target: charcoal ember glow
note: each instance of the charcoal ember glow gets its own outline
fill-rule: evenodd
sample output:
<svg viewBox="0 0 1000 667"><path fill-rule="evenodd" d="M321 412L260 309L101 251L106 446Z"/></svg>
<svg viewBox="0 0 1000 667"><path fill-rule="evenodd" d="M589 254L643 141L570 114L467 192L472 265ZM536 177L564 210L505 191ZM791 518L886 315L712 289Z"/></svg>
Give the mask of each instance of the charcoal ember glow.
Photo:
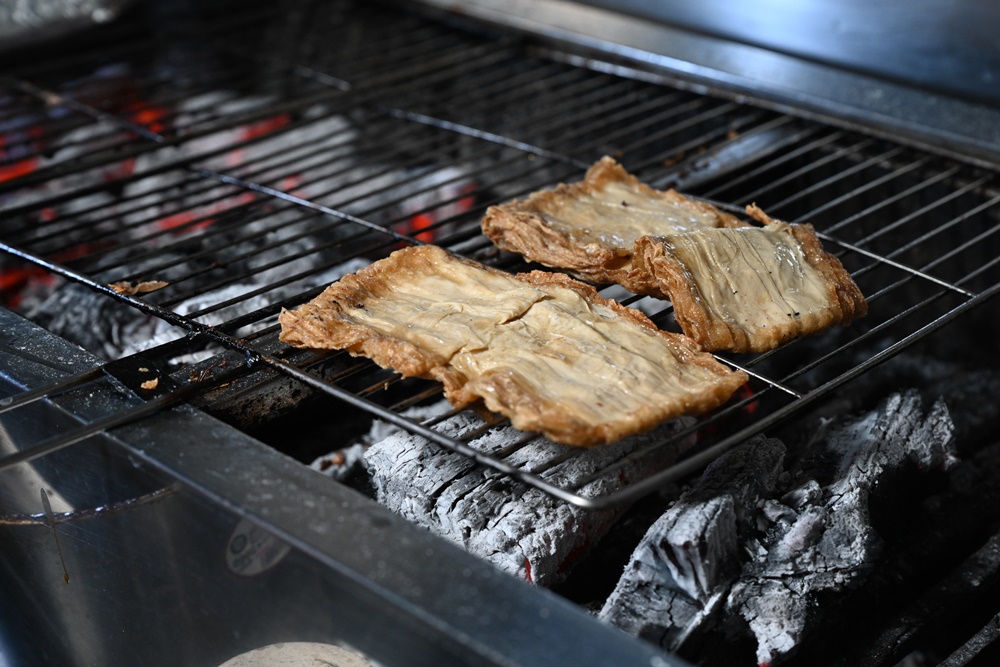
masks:
<svg viewBox="0 0 1000 667"><path fill-rule="evenodd" d="M874 489L908 465L922 470L947 468L955 461L952 419L942 399L926 410L916 390L890 396L866 415L821 421L812 440L794 448L807 454L783 463L784 447L776 441L759 439L745 444L709 466L699 483L660 518L644 537L600 615L605 620L674 650L694 633L747 627L756 640L758 664L774 664L796 651L818 620L813 615L818 592L841 591L860 582L876 562L881 544L870 517L870 505Z"/></svg>
<svg viewBox="0 0 1000 667"><path fill-rule="evenodd" d="M92 152L109 148L122 140L122 130L112 122L104 120L95 120L58 135L46 147L45 152L38 156L27 173L60 165L66 162L85 157ZM110 183L120 178L130 176L133 172L133 162L111 162L96 169L76 171L50 179L31 189L17 190L4 196L0 203L4 209L25 206L48 199L57 194ZM84 210L95 204L110 201L112 197L107 193L95 199L91 199L90 195L61 203L60 214ZM50 111L52 118L65 120L66 112L58 109ZM36 118L41 124L49 118Z"/></svg>
<svg viewBox="0 0 1000 667"><path fill-rule="evenodd" d="M206 182L195 174L199 168L227 173L301 196L312 196L330 183L314 181L308 189L304 186L305 173L312 164L303 157L307 150L315 152L317 145L327 145L322 154L325 161L345 160L352 167L350 142L357 135L349 123L340 115L332 115L318 107L302 112L307 121L289 130L290 117L281 114L198 136L178 145L141 154L135 161L135 172L148 176L128 182L122 196L129 204L122 219L133 236L149 238L151 242L169 242L171 238L156 233L171 230L188 234L206 228L226 212L253 202L257 197L252 192L220 184L206 188ZM212 120L268 108L274 101L265 97L237 98L223 90L185 100L180 106L176 123L180 132L218 121ZM195 170L170 168L189 162Z"/></svg>
<svg viewBox="0 0 1000 667"><path fill-rule="evenodd" d="M580 509L476 465L471 459L435 446L407 432L398 432L373 445L365 455L378 501L405 517L462 546L517 577L546 587L566 577L572 565L603 537L625 508L591 511ZM575 456L541 474L554 484L567 485L647 445L658 442L688 422L678 419L646 434L585 451L574 450ZM647 456L629 463L616 478L601 477L582 488L582 493L609 493L650 473L650 468L667 463L692 442L687 438L674 445L663 447L652 462ZM565 454L566 447L537 437L507 458L511 464L529 468ZM490 430L469 444L486 453L496 453L524 439L525 433L504 425ZM458 438L482 427L485 423L468 410L451 417L434 428Z"/></svg>

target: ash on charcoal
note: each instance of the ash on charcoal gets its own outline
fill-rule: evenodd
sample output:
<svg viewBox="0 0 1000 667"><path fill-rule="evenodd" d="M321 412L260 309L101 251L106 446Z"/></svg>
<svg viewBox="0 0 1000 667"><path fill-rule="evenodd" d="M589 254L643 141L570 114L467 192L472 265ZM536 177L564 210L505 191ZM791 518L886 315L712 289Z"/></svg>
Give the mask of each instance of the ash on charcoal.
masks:
<svg viewBox="0 0 1000 667"><path fill-rule="evenodd" d="M807 486L813 487L818 481L807 477L808 464L793 473L799 485L782 499L788 503L771 524L764 538L754 545L753 557L730 592L727 609L744 617L758 641L757 661L766 665L791 653L803 639L809 620L809 604L820 591L841 590L855 583L873 567L881 542L872 525L870 514L871 495L882 480L905 465L928 469L950 466L953 462L953 425L944 401L938 401L925 413L922 400L915 391L891 396L877 409L857 419L832 421L822 424L814 442L806 446L832 465L832 476L822 484L822 494L797 492Z"/></svg>
<svg viewBox="0 0 1000 667"><path fill-rule="evenodd" d="M562 580L576 561L602 537L622 512L624 508L590 511L563 503L540 491L479 466L468 457L447 451L407 432L398 432L372 446L365 455L378 501L411 520L426 527L524 580L547 586ZM539 474L548 481L559 485L587 479L591 473L647 445L663 440L686 423L681 420L666 424L655 431L603 447L573 451L573 456ZM659 451L654 462L645 457L631 462L612 478L601 477L580 489L581 494L606 494L649 473L651 466L662 465L691 443L686 439ZM568 447L537 437L505 459L509 463L529 469L566 455ZM485 453L496 453L524 440L525 434L507 425L492 429L469 444ZM471 411L462 412L437 425L434 429L458 438L482 427L485 423Z"/></svg>
<svg viewBox="0 0 1000 667"><path fill-rule="evenodd" d="M955 437L959 456L970 454L984 444L993 442L1000 427L1000 406L995 397L1000 396L1000 373L992 369L978 369L970 372L950 372L943 375L923 390L922 394L926 397L930 395L941 395L946 402L955 424Z"/></svg>
<svg viewBox="0 0 1000 667"><path fill-rule="evenodd" d="M49 296L28 312L27 316L38 324L91 352L108 359L116 359L136 341L145 340L151 337L156 326L155 319L81 285L63 282ZM165 254L153 260L134 262L132 266L140 273L147 266L165 261L180 264L185 260L181 255ZM177 293L167 280L168 285L161 290L161 296Z"/></svg>
<svg viewBox="0 0 1000 667"><path fill-rule="evenodd" d="M285 302L305 290L326 285L349 273L355 272L369 263L365 260L355 259L300 280L271 289L253 298L240 298L253 291L270 285L275 276L267 272L256 274L252 280L210 291L181 302L172 309L179 315L184 316L232 299L238 299L233 303L196 319L203 324L214 326L253 312L273 302ZM133 341L121 351L121 356L126 356L182 337L185 333L165 322L155 319L151 336ZM234 337L243 337L277 323L277 315L258 320L233 332ZM170 360L171 364L195 364L218 352L209 349L178 356Z"/></svg>
<svg viewBox="0 0 1000 667"><path fill-rule="evenodd" d="M311 468L338 481L344 481L356 473L359 468L363 467L365 448L363 444L357 443L348 447L342 448L319 457L309 464Z"/></svg>
<svg viewBox="0 0 1000 667"><path fill-rule="evenodd" d="M114 360L183 337L186 332L152 316L147 315L83 286L65 282L29 314L30 318L51 331L108 360ZM198 318L203 324L216 325L254 311L270 303L289 299L307 289L323 286L366 265L365 260L352 260L327 270L264 292L256 297L243 299ZM274 271L251 273L252 279L206 292L180 302L171 309L176 313L183 316L231 299L237 299L281 279L282 275ZM173 261L175 268L191 267L183 256L161 255L152 260L131 264L128 270L141 274L144 265ZM214 350L201 350L172 359L171 363L194 363L214 354ZM236 332L237 336L245 335L274 323L275 316L257 322ZM164 274L168 285L155 293L157 297L168 297L178 292L182 287L174 287L169 272Z"/></svg>
<svg viewBox="0 0 1000 667"><path fill-rule="evenodd" d="M811 627L813 610L820 592L845 590L863 579L877 559L881 542L871 523L871 500L876 489L903 468L940 469L954 464L953 424L943 399L926 411L916 390L891 396L874 410L860 417L821 421L812 439L793 449L806 454L765 468L752 488L736 474L727 474L726 457L761 446L761 441L747 443L709 467L701 481L657 522L641 543L600 617L629 631L674 649L695 632L741 632L747 627L756 640L758 664L771 664L787 657L800 646ZM742 520L735 508L744 508Z"/></svg>
<svg viewBox="0 0 1000 667"><path fill-rule="evenodd" d="M311 468L340 481L344 481L355 476L366 467L365 454L372 444L383 441L390 436L402 432L401 427L379 420L374 420L368 432L350 444L318 457L309 464ZM403 416L415 421L420 422L442 415L450 410L450 405L443 401L429 406L414 407L402 412Z"/></svg>
<svg viewBox="0 0 1000 667"><path fill-rule="evenodd" d="M687 492L651 526L633 554L618 584L599 614L600 618L629 632L674 650L709 615L716 611L732 579L738 574L742 542L754 529L759 500L772 494L777 483L785 453L784 445L778 440L758 437L725 454L709 466L696 486Z"/></svg>

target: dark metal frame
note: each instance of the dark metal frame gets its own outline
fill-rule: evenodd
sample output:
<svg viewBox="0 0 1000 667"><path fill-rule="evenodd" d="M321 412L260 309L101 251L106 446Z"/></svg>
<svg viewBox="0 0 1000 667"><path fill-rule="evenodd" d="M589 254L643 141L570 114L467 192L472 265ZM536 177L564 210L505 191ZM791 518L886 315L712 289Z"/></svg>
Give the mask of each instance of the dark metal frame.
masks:
<svg viewBox="0 0 1000 667"><path fill-rule="evenodd" d="M593 496L584 487L667 444L641 449L568 488L547 479L566 459L587 454L570 448L556 460L529 470L508 463L510 448L497 457L476 450L474 436L457 440L434 429L437 421L415 424L400 411L438 392L419 390L391 406L379 401L379 390L400 380L341 353L304 355L274 346L275 325L240 337L236 332L294 303L265 299L268 292L304 276L297 273L238 298L264 297L262 306L214 327L198 320L235 302L234 298L182 317L170 307L206 289L200 286L166 299L118 294L108 280L141 280L121 259L106 260L99 254L58 262L60 235L100 228L96 240L142 229L157 213L123 224L121 211L97 205L4 237L0 250L186 330L188 336L148 355L213 344L243 355L246 364L224 375L190 381L73 433L62 434L0 461L0 469L67 447L98 431L136 422L173 404L199 396L242 374L266 368L578 506L597 509L631 501L691 472L749 436L775 426L996 295L998 259L978 261L964 275L940 270L1000 230L996 223L997 185L993 168L948 160L906 146L733 101L732 88L718 99L664 87L665 76L553 50L543 43L470 35L408 14L393 14L401 28L372 39L329 70L307 47L297 58L247 52L245 23L221 25L219 43L223 50L276 69L293 86L269 102L229 115L216 101L176 122L169 130L158 130L44 83L49 75L42 65L6 80L6 87L20 102L0 109L0 118L65 109L58 128L104 127L96 140L103 148L0 185L0 192L15 193L49 180L115 164L124 157L162 154L203 138L286 113L295 115L284 127L193 155L178 151L176 159L121 179L133 183L155 174L176 173L189 190L159 198L156 205L178 202L191 209L244 192L253 198L220 214L272 221L257 235L301 225L296 238L336 228L337 234L307 255L350 242L360 247L356 254L382 253L401 243L423 242L403 230L406 214L373 223L371 216L413 193L364 206L375 192L338 196L388 173L388 162L413 170L393 187L419 184L430 156L444 164L463 163L468 153L486 152L490 158L462 173L501 194L484 197L470 214L436 222L441 245L515 271L523 265L515 259L492 256L490 243L479 235L474 215L492 202L578 176L609 145L626 156L626 167L655 185L676 184L734 210L757 199L773 215L817 223L821 237L866 287L873 315L825 350L778 372L771 369L805 342L746 359L720 355L720 361L748 371L755 391L680 432L678 439L721 427L680 463L609 495ZM350 117L372 137L338 133L312 145L293 143L257 156L230 173L210 165L214 157L258 144L333 116ZM151 102L168 102L219 89L228 72L209 69L182 85L151 75L138 81ZM103 376L93 372L13 398L0 413ZM10 219L101 189L98 185L5 210ZM316 187L336 178L336 187L304 193L282 188L282 178L306 170ZM153 257L167 232L160 230L115 245ZM803 380L827 363L838 362L860 349L873 349L862 361L816 380ZM353 178L358 165L339 156L342 145L363 142L376 149L363 158L367 171ZM873 224L886 206L921 200L921 206ZM524 125L505 126L496 105L526 112ZM790 181L809 184L790 197L772 201L779 187ZM747 423L740 415L761 400L776 401ZM947 211L950 220L930 227L921 215ZM673 327L668 307L653 315L660 326ZM341 364L333 377L324 370L332 358ZM894 338L892 344L870 347L882 335ZM232 283L251 276L247 271L224 278ZM318 288L300 293L296 304L314 296ZM902 239L886 246L887 229ZM147 209L125 201L131 215ZM838 209L847 201L860 202L846 213ZM305 112L322 106L319 117ZM294 211L292 222L278 215Z"/></svg>
<svg viewBox="0 0 1000 667"><path fill-rule="evenodd" d="M67 650L71 661L101 656L143 656L146 664L177 664L179 660L212 665L234 647L250 650L275 633L260 631L268 623L283 637L345 643L382 664L550 665L565 660L575 664L686 664L595 620L591 615L547 590L524 584L361 496L192 407L178 404L112 430L107 423L143 404L105 375L107 364L7 311L0 308L0 391L7 393L10 383L29 388L17 397L49 391L44 408L81 425L73 433L105 431L109 448L92 438L79 446L89 448L93 467L48 483L53 493L100 498L100 507L81 506L69 513L12 514L8 505L0 513L0 530L9 548L0 572L10 604L3 620L17 624L37 620L30 633L34 638L64 627L66 636L46 636L54 651ZM225 589L239 579L223 569L224 555L190 542L183 529L207 521L224 535L239 518L253 522L300 553L298 578L259 576L253 589L256 600L239 610L228 605ZM8 572L9 561L25 549L30 557L49 562L55 557L49 542L39 554L30 545L39 531L56 533L58 527L70 565L69 582L37 575L41 569ZM189 488L211 501L202 505L203 516L181 516L166 545L157 541L159 526L142 525L144 521L169 522L178 510L137 512L140 504L166 504ZM137 498L109 505L103 496L113 485L94 482L130 474L146 477L163 474L167 486ZM165 602L158 568L183 573L173 584L190 587L191 600ZM145 585L130 600L115 600L111 609L93 604L133 577ZM281 595L300 618L297 627L269 612L262 601ZM89 558L113 563L131 558L133 571L126 575L107 567L96 573L78 571ZM185 627L192 619L181 609L188 605L214 610L209 629ZM291 581L339 593L335 598L312 602L300 591L287 590ZM164 624L173 644L178 632L199 641L157 646ZM65 379L90 375L105 379L70 389ZM18 419L3 418L4 445L17 446L8 437ZM43 651L37 647L9 658L35 660ZM17 608L15 591L24 588L32 603ZM58 396L50 393L55 386L66 387Z"/></svg>

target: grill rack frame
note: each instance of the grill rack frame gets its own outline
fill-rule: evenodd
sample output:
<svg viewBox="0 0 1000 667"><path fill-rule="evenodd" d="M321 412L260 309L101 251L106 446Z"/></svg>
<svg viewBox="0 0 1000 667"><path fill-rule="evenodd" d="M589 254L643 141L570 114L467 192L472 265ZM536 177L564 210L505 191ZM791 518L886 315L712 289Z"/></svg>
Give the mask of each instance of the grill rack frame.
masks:
<svg viewBox="0 0 1000 667"><path fill-rule="evenodd" d="M930 273L951 255L938 256L926 266L911 266L893 257L906 252L905 246L883 253L866 250L864 246L878 240L880 232L876 230L850 242L833 233L845 229L853 220L849 217L821 231L821 238L840 253L871 260L856 272L868 273L890 266L904 276L869 297L875 302L908 281L927 282L936 288L925 299L887 318L855 340L867 340L945 296L957 297L959 303L940 314L846 371L804 392L791 388L791 381L833 356L845 353L845 346L838 347L786 377L774 378L753 368L781 351L766 353L746 362L719 357L723 362L745 369L768 390L791 395L792 401L745 426L730 433L677 464L612 494L594 497L579 492L589 479L570 489L550 484L535 471L525 471L475 449L469 441L450 438L433 429L433 424L416 424L400 414L398 406L388 408L368 398L377 388L397 380L381 376L365 391L354 393L308 371L309 364L289 364L284 354L265 353L258 344L276 331L271 326L246 337L234 335L242 325L261 316L275 314L283 303L272 303L218 326L204 324L195 319L226 306L224 302L189 315L180 315L169 309L170 301L159 303L115 292L106 283L73 268L76 259L63 265L12 243L1 243L0 249L14 256L164 321L187 330L192 339L209 341L245 356L247 373L261 366L290 377L319 392L326 394L472 459L481 464L582 508L598 509L628 502L698 469L748 437L776 425L818 401L875 366L896 355L992 297L1000 290L1000 281L977 291L962 286L994 267L988 262L955 282L939 278ZM63 174L59 167L69 173L115 164L121 158L191 143L200 137L270 117L277 111L339 100L346 94L357 97L349 104L372 115L404 123L404 128L420 127L520 152L512 161L528 157L562 165L566 174L579 173L588 163L576 157L500 133L423 112L419 104L409 107L385 104L386 91L369 80L360 85L302 62L288 65L297 76L319 86L319 93L309 88L307 97L293 99L280 106L246 112L220 126L210 123L223 115L210 116L207 128L191 131L198 123L173 137L70 97L23 80L7 80L7 86L50 107L64 107L97 123L106 123L125 136L134 135L131 148L113 156L92 158L81 165L57 165L57 171L39 172L29 178L9 180L1 189L9 192ZM157 166L154 171L178 169L187 172L195 181L233 187L233 192L246 192L258 197L245 204L250 208L267 204L289 205L286 209L329 218L358 229L359 236L371 232L375 237L374 247L388 248L399 242L419 244L422 240L392 229L401 219L386 227L322 202L324 196L302 197L269 184L271 180L258 180L200 166L209 155L181 156L177 161ZM685 120L691 124L740 110L744 125L733 125L732 119L712 132L725 134L750 127L749 135L790 127L793 134L823 135L817 142L833 136L849 137L855 142L828 154L842 157L858 154L857 147L877 144L877 140L816 124L806 127L798 120L722 99L705 98L706 109ZM215 377L188 385L116 416L115 420L78 433L66 434L0 462L1 468L74 444L94 431L139 419L162 407L218 387L227 379ZM630 170L641 173L644 180L657 184L681 182L693 186L705 173L686 173L685 168L697 162L698 156L683 157L681 165L665 164L659 153L628 164ZM432 78L441 78L442 62L464 71L482 63L464 52L446 53L402 72L388 70L381 76L391 83L419 71L429 72ZM473 50L489 65L531 52L534 46L506 40ZM854 165L859 174L871 165L889 165L913 150L896 144ZM760 391L752 397L743 398L675 437L687 437L708 424L723 420L761 397ZM954 192L989 192L994 175L979 173L960 185ZM927 154L885 173L885 180L914 171L939 158ZM64 387L51 387L14 399L0 411L10 410L60 391ZM471 243L459 252L475 255L486 247L469 236L467 229L458 233L458 245ZM967 167L956 163L924 180L930 188ZM684 156L686 152L709 142L701 134L674 147L674 154ZM739 207L715 199L726 187L719 186L704 195L718 205L739 211ZM985 211L1000 201L995 195L980 204ZM659 324L669 320L669 308L654 315ZM780 201L767 209L776 212L795 202ZM507 269L518 264L502 257L495 264ZM612 474L625 464L623 460L599 473ZM96 380L96 376L88 375L66 385ZM824 211L816 208L801 217L808 219ZM647 122L662 122L665 116L653 114ZM562 70L567 79L573 79L574 70ZM870 214L863 211L852 214L856 220ZM254 145L254 139L241 143L239 149ZM348 372L356 372L368 362L360 362ZM989 236L999 229L995 226L981 233ZM118 267L106 264L99 268L104 272ZM138 280L138 274L127 274L124 280ZM298 301L309 299L310 291L299 295ZM730 151L739 138L723 146ZM177 342L166 344L172 349L184 344ZM427 34L442 28L424 27ZM430 36L425 43L434 45L436 37ZM173 298L174 303L184 300L183 294ZM648 452L637 452L629 456L643 456ZM627 89L629 80L618 81ZM666 118L677 111L665 110ZM625 299L626 306L638 299ZM963 252L960 246L949 253ZM839 202L831 201L827 206L834 207ZM655 141L646 136L642 142ZM223 152L235 149L231 144ZM965 243L975 243L978 236ZM423 95L415 93L417 102ZM655 108L655 99L648 104Z"/></svg>

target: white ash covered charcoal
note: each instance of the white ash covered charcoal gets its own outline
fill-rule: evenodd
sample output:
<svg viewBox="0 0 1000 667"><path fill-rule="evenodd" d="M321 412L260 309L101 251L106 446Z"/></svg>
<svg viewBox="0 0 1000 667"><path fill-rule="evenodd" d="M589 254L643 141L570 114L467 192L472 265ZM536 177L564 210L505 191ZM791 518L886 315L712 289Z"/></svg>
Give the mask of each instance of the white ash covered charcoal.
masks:
<svg viewBox="0 0 1000 667"><path fill-rule="evenodd" d="M872 493L905 469L927 470L947 468L954 462L952 421L942 399L926 410L917 391L892 395L864 416L821 420L810 441L789 447L789 452L804 452L794 461L777 440L755 439L724 456L707 468L701 480L655 523L641 543L599 616L627 631L674 650L698 632L703 639L723 632L742 633L748 628L756 642L758 665L778 663L796 650L823 618L815 613L818 592L844 590L861 582L877 560L881 541L873 527L869 509Z"/></svg>
<svg viewBox="0 0 1000 667"><path fill-rule="evenodd" d="M216 289L194 296L171 307L175 313L186 316L231 299L240 299L233 303L194 319L204 324L214 326L253 312L270 304L286 302L306 290L328 284L367 265L367 260L353 259L302 279L274 288L252 297L240 298L254 291L268 286L276 276L271 272L261 272L244 281ZM121 352L122 357L183 337L187 332L159 319L153 320L149 336L132 340ZM274 324L277 320L277 313L237 329L232 335L243 337ZM185 364L196 363L218 352L210 349L173 358L170 363Z"/></svg>
<svg viewBox="0 0 1000 667"><path fill-rule="evenodd" d="M142 341L147 341L153 334L156 326L155 319L82 285L62 280L42 301L26 311L27 316L38 324L93 353L111 361L123 356L123 352ZM178 266L185 265L185 257L176 253L164 253L157 257L131 262L128 270L141 274L148 266L165 262ZM157 297L178 293L167 279L167 285L158 291ZM112 259L119 257L124 259L126 252L120 249L107 256ZM101 282L110 285L115 280L109 273Z"/></svg>
<svg viewBox="0 0 1000 667"><path fill-rule="evenodd" d="M588 511L557 500L540 491L482 467L467 458L437 446L407 432L399 432L372 446L365 455L378 501L389 508L495 564L499 568L530 582L549 587L565 577L573 563L601 539L625 508ZM572 450L573 457L539 475L557 484L584 479L592 472L622 458L625 454L665 439L688 422L678 419L648 433L589 450ZM599 478L579 490L583 495L604 495L639 479L666 464L692 443L686 438L651 457L639 457L613 476ZM508 460L528 469L565 454L569 448L538 437L514 453ZM484 453L495 453L523 440L526 434L506 425L490 430L470 444ZM435 426L438 431L459 438L483 426L485 422L467 410Z"/></svg>
<svg viewBox="0 0 1000 667"><path fill-rule="evenodd" d="M113 300L84 286L64 282L27 315L53 332L108 360L113 360L183 337L186 331ZM269 304L283 302L306 290L324 285L366 265L367 260L355 259L251 297L240 300L196 319L206 325L216 325L255 311ZM239 298L282 278L277 269L253 272L244 280L195 295L169 307L175 313L185 316L234 298ZM155 274L166 278L166 286L152 294L138 296L155 301L195 287L193 281L171 282L173 276L195 271L200 267L178 254L169 254L129 264L117 273L142 273L145 264L173 262L171 272ZM243 336L275 323L277 314L238 330L234 335ZM210 349L175 358L174 363L194 363L213 354ZM108 283L111 277L102 274L95 279ZM235 264L230 267L239 270Z"/></svg>
<svg viewBox="0 0 1000 667"><path fill-rule="evenodd" d="M311 462L310 467L339 481L344 481L366 467L365 453L372 444L380 442L403 429L393 424L379 420L374 420L368 432L350 444L320 456ZM423 406L410 408L403 412L403 416L416 421L422 421L436 417L451 410L451 406L444 400L429 406Z"/></svg>
<svg viewBox="0 0 1000 667"><path fill-rule="evenodd" d="M363 463L366 446L359 442L347 447L341 448L317 458L310 463L311 468L339 481L343 481L353 474Z"/></svg>
<svg viewBox="0 0 1000 667"><path fill-rule="evenodd" d="M771 664L794 652L809 630L814 597L817 592L842 590L856 583L873 567L881 542L871 523L870 502L874 489L888 477L910 464L924 470L951 466L953 462L953 424L943 400L939 400L926 412L917 392L891 395L878 408L859 418L845 418L823 423L809 449L822 459L827 470L832 466L832 475L822 483L807 476L810 468L802 468L792 476L794 489L764 507L764 516L771 524L762 540L746 544L752 557L732 589L727 604L728 612L744 617L756 639L758 664Z"/></svg>
<svg viewBox="0 0 1000 667"><path fill-rule="evenodd" d="M629 632L673 650L694 630L719 608L732 580L738 575L742 547L747 538L755 529L759 502L772 494L777 484L786 449L780 441L758 436L717 459L706 470L696 486L688 491L650 527L633 554L618 584L600 612L600 618Z"/></svg>
<svg viewBox="0 0 1000 667"><path fill-rule="evenodd" d="M922 397L938 395L944 398L955 425L955 439L959 457L963 458L977 451L985 444L992 444L1000 427L1000 402L983 398L1000 396L1000 374L988 367L966 372L953 367L949 372L941 374L933 384L922 385Z"/></svg>

